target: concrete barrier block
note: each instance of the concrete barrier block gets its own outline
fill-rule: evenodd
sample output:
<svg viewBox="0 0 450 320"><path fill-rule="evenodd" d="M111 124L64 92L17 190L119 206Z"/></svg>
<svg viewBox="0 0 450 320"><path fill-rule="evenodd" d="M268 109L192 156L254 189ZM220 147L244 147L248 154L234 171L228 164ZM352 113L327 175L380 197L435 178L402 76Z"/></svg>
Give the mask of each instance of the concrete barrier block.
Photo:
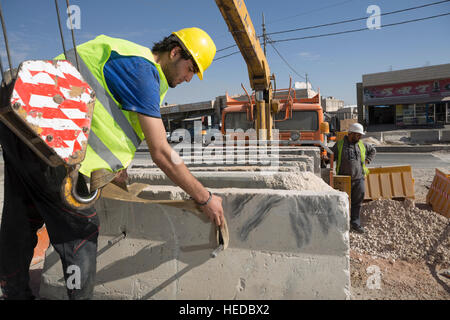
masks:
<svg viewBox="0 0 450 320"><path fill-rule="evenodd" d="M441 130L440 142L450 142L450 130Z"/></svg>
<svg viewBox="0 0 450 320"><path fill-rule="evenodd" d="M213 225L194 214L180 209L153 204L128 203L115 200L101 199L96 206L101 222L97 266L97 283L95 289L95 298L101 299L349 299L350 279L349 267L348 198L346 194L338 191L321 192L260 189L233 189L211 190L222 197L230 235L229 248L212 259L210 255L216 245ZM48 249L41 284L41 296L50 299L62 299L66 297L61 264L55 251ZM108 241L123 231L127 232L126 238L114 245L109 245Z"/></svg>
<svg viewBox="0 0 450 320"><path fill-rule="evenodd" d="M279 172L267 174L266 172L253 171L239 172L234 171L230 172L212 172L192 171L193 176L205 186L209 188L263 188L293 190L333 191L334 190L321 179L311 172ZM138 182L156 186L160 186L164 185L171 186L175 185L162 171L146 170L134 171L136 170L128 170L130 183Z"/></svg>
<svg viewBox="0 0 450 320"><path fill-rule="evenodd" d="M421 130L419 131L411 131L410 134L410 138L412 143L439 143L439 130Z"/></svg>
<svg viewBox="0 0 450 320"><path fill-rule="evenodd" d="M382 142L389 144L396 145L402 145L410 142L410 131L396 130L398 131L382 132Z"/></svg>
<svg viewBox="0 0 450 320"><path fill-rule="evenodd" d="M383 142L384 137L383 136L383 132L366 132L365 136L362 138L367 138L372 137L376 139L381 142Z"/></svg>
<svg viewBox="0 0 450 320"><path fill-rule="evenodd" d="M245 147L234 147L230 151L217 145L212 148L206 147L196 148L189 148L186 152L182 149L175 149L181 156L184 162L190 169L212 170L227 170L247 166L249 171L256 170L254 169L271 171L275 167L286 166L296 166L299 170L313 172L320 177L321 160L320 157L320 148L311 146L291 147L263 147L259 148ZM129 169L149 169L158 167L147 157L139 157L134 159Z"/></svg>

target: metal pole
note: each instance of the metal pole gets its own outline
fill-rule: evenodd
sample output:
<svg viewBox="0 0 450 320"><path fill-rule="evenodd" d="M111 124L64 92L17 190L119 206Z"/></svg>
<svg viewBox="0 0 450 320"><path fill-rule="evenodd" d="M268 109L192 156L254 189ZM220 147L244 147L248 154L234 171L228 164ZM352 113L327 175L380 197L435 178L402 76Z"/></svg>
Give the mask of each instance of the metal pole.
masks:
<svg viewBox="0 0 450 320"><path fill-rule="evenodd" d="M9 68L11 79L13 79L12 66L9 47L8 40L6 32L6 28L5 23L2 12L2 8L0 4L0 16L2 27L4 37L6 52L7 50L7 56L9 64L10 70ZM2 79L3 77L3 69L2 71Z"/></svg>
<svg viewBox="0 0 450 320"><path fill-rule="evenodd" d="M67 58L66 49L64 40L62 28L60 20L59 8L58 5L57 0L55 0L55 4L57 15L58 24L60 32L61 39L64 53L66 60Z"/></svg>
<svg viewBox="0 0 450 320"><path fill-rule="evenodd" d="M436 116L436 104L432 104L433 106L433 115L434 125L437 125Z"/></svg>
<svg viewBox="0 0 450 320"><path fill-rule="evenodd" d="M78 59L78 54L77 54L75 38L72 23L70 10L69 12L69 2L70 1L66 0L67 10L67 12L69 16L70 25L72 37L73 46L74 50L77 67L78 71L80 71L80 67Z"/></svg>
<svg viewBox="0 0 450 320"><path fill-rule="evenodd" d="M265 22L264 13L262 13L262 21L263 37L263 42L264 54L266 57L266 44L267 40L266 39L266 35Z"/></svg>
<svg viewBox="0 0 450 320"><path fill-rule="evenodd" d="M2 78L1 82L1 86L4 87L5 85L4 77L3 76L4 72L1 60L1 57L0 59L0 70Z"/></svg>
<svg viewBox="0 0 450 320"><path fill-rule="evenodd" d="M108 240L108 245L112 246L113 245L124 239L126 236L126 234L127 233L123 232L122 233L112 239Z"/></svg>

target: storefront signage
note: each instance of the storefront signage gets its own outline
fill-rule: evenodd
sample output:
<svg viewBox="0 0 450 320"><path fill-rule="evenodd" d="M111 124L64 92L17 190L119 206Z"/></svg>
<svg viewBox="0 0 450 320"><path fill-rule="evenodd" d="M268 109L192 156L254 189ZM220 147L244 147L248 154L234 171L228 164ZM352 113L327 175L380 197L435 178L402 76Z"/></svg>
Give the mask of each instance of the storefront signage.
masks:
<svg viewBox="0 0 450 320"><path fill-rule="evenodd" d="M364 102L367 103L373 100L394 100L397 98L415 98L413 97L422 98L435 98L440 101L442 97L450 96L450 78L446 79L434 80L416 82L412 82L400 84L382 85L380 86L364 87Z"/></svg>

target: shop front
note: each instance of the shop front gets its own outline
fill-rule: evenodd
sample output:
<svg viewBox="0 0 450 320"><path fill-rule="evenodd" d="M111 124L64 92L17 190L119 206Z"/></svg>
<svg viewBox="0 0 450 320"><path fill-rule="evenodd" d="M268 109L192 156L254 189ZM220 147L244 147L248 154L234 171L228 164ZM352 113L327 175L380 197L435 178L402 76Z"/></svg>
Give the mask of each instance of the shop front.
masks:
<svg viewBox="0 0 450 320"><path fill-rule="evenodd" d="M363 99L366 111L365 120L369 125L384 124L392 124L398 127L438 127L450 122L450 78L433 80L410 82L363 87Z"/></svg>

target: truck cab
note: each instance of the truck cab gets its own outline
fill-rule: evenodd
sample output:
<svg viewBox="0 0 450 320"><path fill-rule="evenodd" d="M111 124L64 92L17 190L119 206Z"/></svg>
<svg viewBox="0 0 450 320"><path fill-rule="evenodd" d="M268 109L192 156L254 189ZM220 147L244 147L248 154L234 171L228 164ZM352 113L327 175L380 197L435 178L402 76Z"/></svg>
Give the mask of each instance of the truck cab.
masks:
<svg viewBox="0 0 450 320"><path fill-rule="evenodd" d="M274 129L278 129L278 140L284 141L291 146L317 146L321 148L322 167L327 167L324 159L327 154L327 152L323 146L326 145L326 140L323 135L329 132L328 122L324 122L324 117L323 110L320 104L320 92L311 98L296 99L294 90L285 89L276 92L275 96L279 101L279 106L278 111L274 116ZM232 98L226 95L226 106L222 112L222 133L226 139L239 140L252 140L252 136L250 133L255 126L254 121L256 117L254 105L254 99L249 97L248 101L240 101Z"/></svg>
<svg viewBox="0 0 450 320"><path fill-rule="evenodd" d="M286 89L287 95L283 95L284 91L277 92L275 97L280 97L279 102L279 108L274 117L274 128L279 130L279 140L290 141L290 145L295 145L295 141L317 141L324 142L324 134L326 131L323 126L324 120L323 110L320 104L320 93L311 98L297 99L295 96L295 91L290 91ZM250 129L254 128L255 112L254 103L254 99L246 101L240 101L232 98L226 95L226 107L222 112L222 134L226 135L229 130L235 131L239 129L245 132ZM235 133L227 134L231 137L238 137Z"/></svg>

